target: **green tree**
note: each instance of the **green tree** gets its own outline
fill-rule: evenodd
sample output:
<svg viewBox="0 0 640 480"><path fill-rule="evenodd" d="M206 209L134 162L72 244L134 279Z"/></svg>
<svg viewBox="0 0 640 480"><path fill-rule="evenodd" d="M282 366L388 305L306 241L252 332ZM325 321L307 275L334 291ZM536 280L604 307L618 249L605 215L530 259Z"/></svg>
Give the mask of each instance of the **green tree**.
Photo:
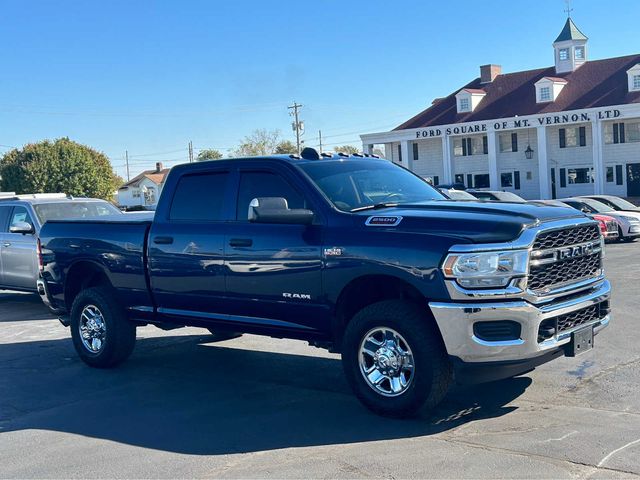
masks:
<svg viewBox="0 0 640 480"><path fill-rule="evenodd" d="M218 160L223 158L223 154L219 151L215 149L202 149L198 154L196 160L199 161L214 160Z"/></svg>
<svg viewBox="0 0 640 480"><path fill-rule="evenodd" d="M243 139L237 149L233 150L233 155L239 157L258 156L269 155L274 153L280 142L280 130L275 130L269 131L265 129L257 129Z"/></svg>
<svg viewBox="0 0 640 480"><path fill-rule="evenodd" d="M13 191L17 193L47 193L60 192L76 196L94 197L111 200L114 192L121 184L106 155L89 147L72 141L67 138L61 138L52 142L48 140L26 145L21 149L15 149L6 153L0 161L0 190Z"/></svg>
<svg viewBox="0 0 640 480"><path fill-rule="evenodd" d="M357 147L350 145L344 145L342 146L338 146L333 149L336 152L341 152L347 154L352 154L357 153L360 151Z"/></svg>
<svg viewBox="0 0 640 480"><path fill-rule="evenodd" d="M296 154L297 150L296 145L292 142L288 140L284 140L277 144L277 145L274 152L272 153L279 154Z"/></svg>

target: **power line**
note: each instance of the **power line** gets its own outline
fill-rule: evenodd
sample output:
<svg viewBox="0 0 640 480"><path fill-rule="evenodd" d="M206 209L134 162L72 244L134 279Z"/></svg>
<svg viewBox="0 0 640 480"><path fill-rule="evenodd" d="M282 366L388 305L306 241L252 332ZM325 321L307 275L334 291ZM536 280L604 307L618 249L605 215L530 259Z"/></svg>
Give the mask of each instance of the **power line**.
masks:
<svg viewBox="0 0 640 480"><path fill-rule="evenodd" d="M299 110L304 105L298 104L294 100L294 104L286 108L292 110L289 114L294 116L294 122L292 125L294 130L296 134L296 142L297 152L300 156L301 148L300 149L301 139L300 141L301 132L304 127L302 123L299 119Z"/></svg>

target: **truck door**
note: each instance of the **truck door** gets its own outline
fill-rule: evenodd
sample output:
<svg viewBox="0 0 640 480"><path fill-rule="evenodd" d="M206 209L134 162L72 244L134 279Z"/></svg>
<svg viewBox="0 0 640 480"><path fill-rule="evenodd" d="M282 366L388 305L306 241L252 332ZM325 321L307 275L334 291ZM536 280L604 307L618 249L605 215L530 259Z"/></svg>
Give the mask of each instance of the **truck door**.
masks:
<svg viewBox="0 0 640 480"><path fill-rule="evenodd" d="M248 167L240 170L235 221L230 223L225 245L226 280L230 314L240 316L242 321L271 324L288 328L318 329L329 328L320 321L327 315L323 304L321 278L321 225L298 225L251 223L247 220L251 199L263 197L282 197L287 200L289 208L305 208L314 209L300 189L293 186L292 178L287 178L286 173L264 168L252 169Z"/></svg>
<svg viewBox="0 0 640 480"><path fill-rule="evenodd" d="M26 207L22 206L14 206L10 214L10 219L2 234L1 248L3 279L2 283L9 287L14 287L18 289L24 289L35 290L37 278L36 237L35 234L27 234L11 233L9 230L10 226L20 222L27 222L33 226L34 223Z"/></svg>
<svg viewBox="0 0 640 480"><path fill-rule="evenodd" d="M2 260L2 254L4 239L5 232L8 231L8 225L9 215L11 211L11 206L0 206L0 285L4 285L3 269Z"/></svg>
<svg viewBox="0 0 640 480"><path fill-rule="evenodd" d="M156 215L149 235L148 260L151 289L159 313L175 317L196 317L201 318L214 317L223 310L221 305L225 292L223 261L223 252L225 233L225 208L230 176L229 170L205 170L184 175L177 182L173 196L166 210Z"/></svg>

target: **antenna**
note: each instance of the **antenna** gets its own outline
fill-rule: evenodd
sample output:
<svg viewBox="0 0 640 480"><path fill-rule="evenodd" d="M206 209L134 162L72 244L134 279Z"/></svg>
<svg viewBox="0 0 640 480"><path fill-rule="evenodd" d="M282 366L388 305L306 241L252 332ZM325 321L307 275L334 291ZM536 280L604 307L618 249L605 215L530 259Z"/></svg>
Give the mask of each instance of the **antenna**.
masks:
<svg viewBox="0 0 640 480"><path fill-rule="evenodd" d="M565 8L564 12L567 13L568 18L571 18L571 13L573 10L573 8L571 8L571 1L573 0L565 0L566 6L566 10Z"/></svg>

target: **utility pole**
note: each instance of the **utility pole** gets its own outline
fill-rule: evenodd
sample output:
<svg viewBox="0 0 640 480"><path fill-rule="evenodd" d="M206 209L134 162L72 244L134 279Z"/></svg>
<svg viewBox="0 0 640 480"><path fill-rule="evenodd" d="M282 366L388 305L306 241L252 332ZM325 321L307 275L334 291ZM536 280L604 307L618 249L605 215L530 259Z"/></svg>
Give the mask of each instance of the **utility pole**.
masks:
<svg viewBox="0 0 640 480"><path fill-rule="evenodd" d="M129 164L128 150L126 150L125 153L126 167L127 177L127 181L131 180L130 179Z"/></svg>
<svg viewBox="0 0 640 480"><path fill-rule="evenodd" d="M321 155L322 151L322 137L321 130L319 130L319 152Z"/></svg>
<svg viewBox="0 0 640 480"><path fill-rule="evenodd" d="M192 141L189 141L188 147L189 155L189 162L192 163L193 163L194 158L193 157L193 148Z"/></svg>
<svg viewBox="0 0 640 480"><path fill-rule="evenodd" d="M289 110L293 110L289 113L294 117L294 121L292 124L292 128L296 133L296 144L298 156L301 151L300 145L301 147L301 141L300 137L303 133L304 125L299 119L298 111L304 105L298 104L294 101L293 105L288 107Z"/></svg>

